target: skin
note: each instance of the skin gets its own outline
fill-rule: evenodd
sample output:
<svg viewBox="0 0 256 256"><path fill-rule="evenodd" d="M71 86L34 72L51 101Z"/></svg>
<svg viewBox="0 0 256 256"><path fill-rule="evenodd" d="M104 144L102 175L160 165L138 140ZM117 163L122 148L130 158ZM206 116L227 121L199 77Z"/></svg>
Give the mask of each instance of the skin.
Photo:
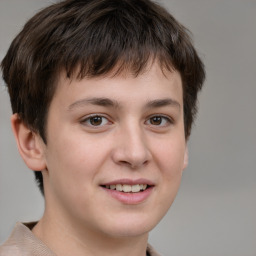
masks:
<svg viewBox="0 0 256 256"><path fill-rule="evenodd" d="M45 145L39 135L29 130L19 119L17 115L12 116L12 127L17 140L19 150L28 167L34 170L43 170L43 174L45 194L45 213L33 230L34 234L43 241L58 255L130 255L141 256L146 254L146 248L149 231L161 220L173 202L180 184L182 173L187 164L187 154L184 130L183 111L182 84L180 75L177 71L163 73L157 64L153 64L142 74L137 77L127 73L113 77L109 76L78 80L70 80L66 78L65 74L61 74L55 94L49 108L47 123L47 144ZM127 179L131 180L144 179L151 182L152 187L148 196L140 202L125 203L113 197L102 186L118 179Z"/></svg>

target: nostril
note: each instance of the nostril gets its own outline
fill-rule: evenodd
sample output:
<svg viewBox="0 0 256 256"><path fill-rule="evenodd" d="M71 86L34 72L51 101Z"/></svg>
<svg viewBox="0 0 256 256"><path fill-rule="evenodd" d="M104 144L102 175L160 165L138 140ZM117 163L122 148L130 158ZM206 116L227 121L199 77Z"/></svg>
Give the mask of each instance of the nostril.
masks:
<svg viewBox="0 0 256 256"><path fill-rule="evenodd" d="M142 166L146 165L148 162L149 161L140 162L136 162L138 163L131 161L132 162L126 161L122 161L124 160L118 162L120 163L118 164L126 166L132 169L136 169L141 167Z"/></svg>
<svg viewBox="0 0 256 256"><path fill-rule="evenodd" d="M129 165L131 164L127 161L122 161L124 160L118 162L125 165Z"/></svg>
<svg viewBox="0 0 256 256"><path fill-rule="evenodd" d="M132 169L134 169L147 165L148 161L147 160L143 162L133 163L130 164Z"/></svg>

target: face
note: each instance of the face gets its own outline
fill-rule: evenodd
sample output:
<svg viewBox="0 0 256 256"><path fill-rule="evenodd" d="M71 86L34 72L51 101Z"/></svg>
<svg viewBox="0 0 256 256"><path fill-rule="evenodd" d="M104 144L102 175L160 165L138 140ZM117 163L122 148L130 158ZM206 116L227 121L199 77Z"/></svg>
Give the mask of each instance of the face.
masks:
<svg viewBox="0 0 256 256"><path fill-rule="evenodd" d="M137 236L147 233L159 222L173 202L181 180L182 172L185 166L186 150L186 143L184 133L182 90L181 78L178 72L162 72L155 63L148 71L137 77L125 75L77 80L70 80L62 76L49 109L47 127L47 143L44 147L44 159L47 169L43 172L45 191L46 211L51 217L70 224L77 229L89 230L111 236Z"/></svg>

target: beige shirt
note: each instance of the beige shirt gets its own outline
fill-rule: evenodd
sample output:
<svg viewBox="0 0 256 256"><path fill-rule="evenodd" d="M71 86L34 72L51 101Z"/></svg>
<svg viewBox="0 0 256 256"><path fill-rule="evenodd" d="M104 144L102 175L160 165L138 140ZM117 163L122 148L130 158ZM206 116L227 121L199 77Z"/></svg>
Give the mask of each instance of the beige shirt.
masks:
<svg viewBox="0 0 256 256"><path fill-rule="evenodd" d="M31 230L36 223L29 223L27 224L17 223L11 235L7 241L2 245L0 247L0 256L56 256L56 254L51 251L46 245L31 232ZM149 244L147 250L147 255L152 256L159 256Z"/></svg>

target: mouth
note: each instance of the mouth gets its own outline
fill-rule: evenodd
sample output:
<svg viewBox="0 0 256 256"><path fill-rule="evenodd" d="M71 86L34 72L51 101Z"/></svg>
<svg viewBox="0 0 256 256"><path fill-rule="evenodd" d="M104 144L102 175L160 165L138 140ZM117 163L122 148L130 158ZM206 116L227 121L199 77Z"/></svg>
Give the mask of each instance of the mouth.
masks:
<svg viewBox="0 0 256 256"><path fill-rule="evenodd" d="M110 183L101 184L102 189L109 195L123 204L128 205L137 205L142 203L146 201L154 192L154 190L155 184L151 181L147 179L142 178L134 180L130 179L121 179L109 182Z"/></svg>
<svg viewBox="0 0 256 256"><path fill-rule="evenodd" d="M121 192L128 193L137 193L142 192L153 186L146 184L136 184L132 185L128 184L112 184L110 185L102 185L105 189L114 190Z"/></svg>

